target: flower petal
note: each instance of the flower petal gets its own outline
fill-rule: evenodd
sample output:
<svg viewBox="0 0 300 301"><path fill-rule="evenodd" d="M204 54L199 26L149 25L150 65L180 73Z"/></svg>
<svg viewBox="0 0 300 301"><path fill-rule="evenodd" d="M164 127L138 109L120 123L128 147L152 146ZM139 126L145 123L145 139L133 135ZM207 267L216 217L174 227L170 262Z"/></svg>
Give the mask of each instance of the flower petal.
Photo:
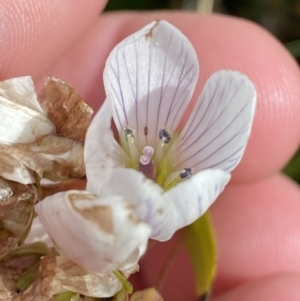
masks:
<svg viewBox="0 0 300 301"><path fill-rule="evenodd" d="M28 107L14 102L0 95L0 141L3 143L26 143L33 142L38 139L44 136L49 134L54 131L54 127L52 123L46 116L39 112Z"/></svg>
<svg viewBox="0 0 300 301"><path fill-rule="evenodd" d="M83 143L69 138L52 135L48 135L30 143L22 143L10 145L0 145L0 153L5 154L6 162L10 157L13 159L7 162L10 162L12 171L7 170L5 174L7 178L27 184L30 179L29 179L23 175L29 169L34 172L36 176L47 178L54 181L70 178L80 178L84 176L85 172L83 157ZM31 174L31 178L35 181L29 182L31 183L35 182L38 178ZM3 161L3 158L0 159L0 165ZM1 175L4 172L0 172Z"/></svg>
<svg viewBox="0 0 300 301"><path fill-rule="evenodd" d="M175 231L190 224L204 214L209 207L216 199L230 180L230 174L220 169L209 169L197 173L190 178L177 185L165 193L167 198L172 202L175 208L176 229Z"/></svg>
<svg viewBox="0 0 300 301"><path fill-rule="evenodd" d="M126 164L127 158L120 146L115 141L111 128L112 108L111 101L107 99L94 117L89 127L86 135L84 151L84 159L86 170L86 175L88 180L87 185L87 190L97 195L99 195L103 187L109 178L113 167L116 165L121 165L122 160Z"/></svg>
<svg viewBox="0 0 300 301"><path fill-rule="evenodd" d="M38 102L33 81L32 80L31 76L25 76L21 77L13 78L0 82L0 96L1 96L11 101L16 103L27 107L39 113L44 114L39 102Z"/></svg>
<svg viewBox="0 0 300 301"><path fill-rule="evenodd" d="M120 132L128 126L134 129L137 137L136 142L140 147L147 145L155 146L159 138L159 130L165 128L172 132L176 129L193 93L198 77L199 69L197 57L194 48L185 36L176 28L165 21L155 21L128 37L115 47L108 58L104 72L104 83L107 96L113 100L114 106L113 116L117 127Z"/></svg>
<svg viewBox="0 0 300 301"><path fill-rule="evenodd" d="M122 285L115 275L111 273L89 274L84 269L73 262L69 259L63 256L55 256L57 255L53 252L42 257L37 277L31 285L24 292L13 293L12 299L4 299L7 300L20 300L24 301L41 300L67 300L60 294L69 291L75 292L87 296L93 296L103 298L112 296L120 290ZM71 298L71 300L79 300L76 298Z"/></svg>
<svg viewBox="0 0 300 301"><path fill-rule="evenodd" d="M20 160L14 157L10 151L14 149L12 146L8 146L0 143L0 176L5 179L21 183L26 185L27 184L35 183L36 182L36 178L30 169L25 166Z"/></svg>
<svg viewBox="0 0 300 301"><path fill-rule="evenodd" d="M250 80L245 76L238 72L225 70L214 73L208 80L188 121L178 139L178 143L176 151L172 155L171 162L178 162L174 169L189 167L193 167L195 171L203 170L209 168L220 168L228 172L232 171L240 161L245 149L250 133L253 120L256 103L256 93L255 88Z"/></svg>
<svg viewBox="0 0 300 301"><path fill-rule="evenodd" d="M41 223L39 218L38 216L34 218L31 226L30 231L24 243L26 244L30 244L35 242L39 242L41 241L45 243L48 247L52 247L53 245L53 243L51 239L47 233L46 233L45 229Z"/></svg>
<svg viewBox="0 0 300 301"><path fill-rule="evenodd" d="M90 194L84 191L71 191L56 194L45 199L36 206L36 210L42 223L46 230L57 246L67 257L91 273L100 273L111 272L118 269L132 254L150 235L150 229L147 225L140 221L130 205L121 198L117 197L97 198Z"/></svg>
<svg viewBox="0 0 300 301"><path fill-rule="evenodd" d="M2 258L22 244L27 236L34 216L34 206L38 198L38 193L37 188L33 185L29 185L27 186L16 182L0 180L0 196L1 200L0 207L1 232L0 245L0 258Z"/></svg>
<svg viewBox="0 0 300 301"><path fill-rule="evenodd" d="M141 219L145 221L152 229L151 238L163 241L169 239L174 234L175 230L173 216L174 218L174 210L171 199L170 202L164 198L164 191L161 187L151 180L147 178L142 174L132 169L122 168L115 168L112 173L110 178L102 192L103 196L117 195L123 197L134 206L135 211Z"/></svg>
<svg viewBox="0 0 300 301"><path fill-rule="evenodd" d="M66 82L59 78L52 76L46 77L44 87L39 94L39 100L44 109L47 113L48 118L52 121L55 126L56 132L57 135L70 138L76 140L83 141L88 127L90 125L93 109L86 104L74 88Z"/></svg>

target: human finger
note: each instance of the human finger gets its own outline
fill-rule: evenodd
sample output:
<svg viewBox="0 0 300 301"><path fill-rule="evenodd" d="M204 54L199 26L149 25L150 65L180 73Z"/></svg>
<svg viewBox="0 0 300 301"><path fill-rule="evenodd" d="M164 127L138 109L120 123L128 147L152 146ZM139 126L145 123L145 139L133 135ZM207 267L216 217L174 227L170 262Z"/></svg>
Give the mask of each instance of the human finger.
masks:
<svg viewBox="0 0 300 301"><path fill-rule="evenodd" d="M272 301L278 301L282 300L297 301L299 300L300 292L300 288L299 284L300 278L300 273L288 273L280 272L282 273L273 274L250 281L236 288L221 295L211 299L211 301L251 301L255 300Z"/></svg>
<svg viewBox="0 0 300 301"><path fill-rule="evenodd" d="M299 201L300 191L298 185L281 175L275 175L270 178L255 184L230 186L223 193L212 207L211 212L216 232L219 258L218 263L218 272L213 291L215 295L220 295L245 283L264 276L282 271L300 273L300 205ZM195 296L194 285L194 277L186 249L181 248L175 260L171 263L162 291L167 300L187 300L187 292L192 301ZM164 265L176 245L176 240L165 243L161 243L152 247L141 262L141 272L137 276L140 286L152 286L164 269Z"/></svg>
<svg viewBox="0 0 300 301"><path fill-rule="evenodd" d="M4 79L21 75L31 75L35 78L50 67L66 50L79 37L92 25L101 9L105 4L106 0L89 0L85 1L75 0L67 0L63 1L55 0L47 0L43 1L29 0L20 1L16 0L0 0L0 17L1 21L0 32L0 78Z"/></svg>

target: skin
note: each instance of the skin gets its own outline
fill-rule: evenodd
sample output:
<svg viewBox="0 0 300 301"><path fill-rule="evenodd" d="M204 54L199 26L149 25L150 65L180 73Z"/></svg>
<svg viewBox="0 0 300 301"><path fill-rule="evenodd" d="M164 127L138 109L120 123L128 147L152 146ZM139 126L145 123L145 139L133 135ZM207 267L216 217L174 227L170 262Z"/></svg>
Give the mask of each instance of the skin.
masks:
<svg viewBox="0 0 300 301"><path fill-rule="evenodd" d="M106 57L117 42L154 19L166 19L180 29L191 41L197 52L201 67L201 74L195 95L199 94L205 81L214 71L222 69L236 69L247 75L255 84L258 95L258 104L253 129L244 158L233 174L233 179L211 209L219 247L219 267L212 301L259 300L300 300L300 187L278 172L287 162L299 146L300 136L300 75L298 66L281 45L263 29L247 21L221 16L202 16L189 13L157 12L145 13L119 13L99 15L106 1L86 0L40 0L0 0L0 79L24 75L32 75L39 89L42 85L44 74L52 74L61 77L74 86L87 102L96 109L100 107L105 97L103 88L102 75ZM167 277L162 292L165 300L196 300L191 269L184 249L182 247ZM143 259L136 287L153 287L161 263L172 245L171 241L167 243L154 245Z"/></svg>

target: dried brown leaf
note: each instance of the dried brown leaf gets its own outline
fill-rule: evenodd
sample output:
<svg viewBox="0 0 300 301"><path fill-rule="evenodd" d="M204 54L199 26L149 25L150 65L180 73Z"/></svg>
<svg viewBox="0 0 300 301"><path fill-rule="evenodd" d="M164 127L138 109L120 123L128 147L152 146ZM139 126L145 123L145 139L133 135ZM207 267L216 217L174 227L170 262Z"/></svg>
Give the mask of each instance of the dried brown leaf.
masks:
<svg viewBox="0 0 300 301"><path fill-rule="evenodd" d="M33 185L26 185L1 179L2 187L6 184L6 190L3 188L4 193L2 196L4 201L0 203L0 258L2 258L21 244L27 236L33 218L34 210L34 206L37 200L37 188ZM8 190L12 192L9 198L4 198Z"/></svg>
<svg viewBox="0 0 300 301"><path fill-rule="evenodd" d="M49 119L53 122L56 127L56 131L57 135L66 137L81 141L83 141L88 127L91 121L93 112L92 108L87 105L73 87L64 81L54 76L50 76L46 78L44 87L39 96L39 101L43 108L47 113Z"/></svg>
<svg viewBox="0 0 300 301"><path fill-rule="evenodd" d="M25 271L32 266L38 263L40 259L37 254L27 254L25 255L16 255L5 260L0 262L0 300L11 300L16 293L16 289L18 280L24 271Z"/></svg>
<svg viewBox="0 0 300 301"><path fill-rule="evenodd" d="M53 252L47 255L42 258L39 270L39 275L38 277L27 290L18 294L15 292L11 292L11 297L5 300L21 301L53 301L57 298L59 294L69 291L73 291L83 296L78 299L78 301L93 301L98 299L91 297L83 297L85 295L92 295L95 291L100 292L102 286L104 290L112 288L115 292L120 288L115 286L111 286L110 279L101 275L90 275L80 267L66 258L61 256L58 256ZM0 301L4 300L1 296L1 291L0 294ZM106 284L105 281L109 281Z"/></svg>
<svg viewBox="0 0 300 301"><path fill-rule="evenodd" d="M33 174L37 174L40 178L48 178L55 181L71 178L80 178L84 176L85 172L83 157L83 143L67 138L53 135L49 135L39 139L33 143L6 145L0 144L0 152L12 159L7 160L7 169L9 172L14 174L15 168L23 169L21 170L31 173L31 178L34 178ZM3 175L9 179L8 172ZM20 181L25 177L20 177Z"/></svg>
<svg viewBox="0 0 300 301"><path fill-rule="evenodd" d="M14 147L11 145L0 144L0 177L1 177L8 180L19 182L24 184L28 184L36 182L35 181L32 171L22 164L18 159L13 156L14 152Z"/></svg>

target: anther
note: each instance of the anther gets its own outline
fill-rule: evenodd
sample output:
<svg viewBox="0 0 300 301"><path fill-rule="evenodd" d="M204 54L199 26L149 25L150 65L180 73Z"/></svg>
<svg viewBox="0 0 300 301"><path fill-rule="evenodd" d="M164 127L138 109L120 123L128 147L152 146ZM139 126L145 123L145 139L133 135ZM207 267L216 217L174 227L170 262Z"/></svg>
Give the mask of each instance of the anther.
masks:
<svg viewBox="0 0 300 301"><path fill-rule="evenodd" d="M159 137L162 141L163 138L163 142L167 144L170 142L171 138L171 136L169 132L165 129L161 129L159 132Z"/></svg>
<svg viewBox="0 0 300 301"><path fill-rule="evenodd" d="M192 168L188 167L189 168L185 168L180 174L180 178L182 179L185 179L192 175Z"/></svg>
<svg viewBox="0 0 300 301"><path fill-rule="evenodd" d="M126 138L127 142L129 138L130 140L133 139L134 141L134 136L135 132L134 130L128 127L127 126L124 130L124 134Z"/></svg>
<svg viewBox="0 0 300 301"><path fill-rule="evenodd" d="M126 145L126 149L129 153L130 157L131 157L134 168L138 168L138 166L139 152L135 143L135 130L132 129L128 127L127 127L123 129L123 132L125 137L124 146Z"/></svg>

